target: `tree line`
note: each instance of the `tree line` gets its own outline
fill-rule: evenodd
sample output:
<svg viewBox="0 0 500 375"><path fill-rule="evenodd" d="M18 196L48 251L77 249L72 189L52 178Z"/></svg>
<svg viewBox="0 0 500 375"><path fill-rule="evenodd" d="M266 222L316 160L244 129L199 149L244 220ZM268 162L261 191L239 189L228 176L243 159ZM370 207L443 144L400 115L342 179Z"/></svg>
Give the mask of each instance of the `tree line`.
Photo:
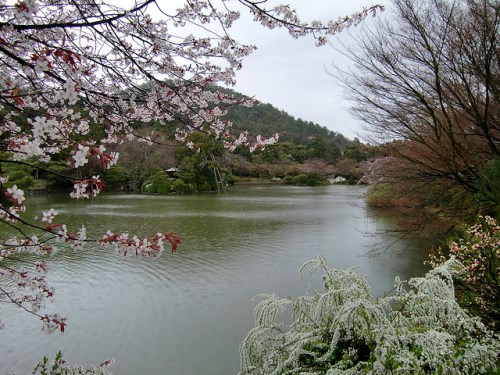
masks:
<svg viewBox="0 0 500 375"><path fill-rule="evenodd" d="M314 123L297 119L269 104L261 103L251 107L237 105L229 107L224 119L231 122L235 131L239 132L245 129L251 139L259 135L268 136L279 133L279 142L250 152L249 148L241 145L232 152L227 151L220 140L216 140L204 131L194 131L182 142L176 141L173 131L178 124L172 123L170 127L171 131L166 131L155 121L134 126L135 132L144 138L149 137L155 141L151 144L145 142L125 141L108 149L121 154L118 162L109 168L103 168L98 160L90 160L86 165L75 170L64 161L68 154L55 155L50 162L33 162L29 165L12 164L3 168L9 179L8 186L16 185L23 189L55 191L70 189L74 177L97 174L103 177L109 191L129 191L166 194L171 193L191 193L199 191L219 191L240 178L283 179L288 176L287 182L314 185L327 183L327 177L342 176L352 183L358 182L366 171L366 161L376 155L376 148L361 143L358 139L350 140L341 134ZM101 130L97 124L93 124L92 138ZM239 93L226 89L226 93L239 97L244 97ZM176 169L175 173L167 174L167 169ZM305 181L303 176L295 180L300 175L309 176Z"/></svg>

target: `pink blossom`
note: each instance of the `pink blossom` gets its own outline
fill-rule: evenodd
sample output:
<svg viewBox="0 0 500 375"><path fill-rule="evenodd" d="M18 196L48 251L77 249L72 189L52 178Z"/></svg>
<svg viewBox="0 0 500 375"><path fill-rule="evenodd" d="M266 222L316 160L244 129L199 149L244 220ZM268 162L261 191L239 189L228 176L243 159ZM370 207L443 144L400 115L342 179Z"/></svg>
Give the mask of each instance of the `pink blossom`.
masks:
<svg viewBox="0 0 500 375"><path fill-rule="evenodd" d="M59 213L52 208L49 211L43 212L43 215L42 222L52 223L52 221L57 214Z"/></svg>
<svg viewBox="0 0 500 375"><path fill-rule="evenodd" d="M73 198L89 198L89 194L87 192L88 183L83 181L82 182L78 181L74 183L74 190L69 195Z"/></svg>
<svg viewBox="0 0 500 375"><path fill-rule="evenodd" d="M11 199L16 205L20 205L25 199L24 195L24 191L18 188L17 185L13 185L13 187L12 188L8 188L6 192L5 191L5 196Z"/></svg>

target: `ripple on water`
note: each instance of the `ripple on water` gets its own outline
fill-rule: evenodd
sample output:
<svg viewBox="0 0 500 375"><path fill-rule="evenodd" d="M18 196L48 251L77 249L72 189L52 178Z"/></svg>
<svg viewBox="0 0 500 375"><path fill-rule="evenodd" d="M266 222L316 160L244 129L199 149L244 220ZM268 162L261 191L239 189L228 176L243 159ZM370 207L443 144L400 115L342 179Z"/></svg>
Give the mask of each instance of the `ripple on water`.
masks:
<svg viewBox="0 0 500 375"><path fill-rule="evenodd" d="M315 189L280 186L268 187L237 187L228 195L168 196L130 195L105 195L91 202L58 201L56 206L70 226L77 227L85 223L89 237L101 233L109 228L138 234L172 231L179 233L183 241L178 254L166 253L159 259L122 258L110 248L89 246L83 251L61 251L49 260L51 270L46 278L56 290L54 302L48 304L47 312L59 312L69 317L67 333L48 336L39 334L39 320L0 305L0 315L5 322L0 349L0 372L30 373L34 363L61 350L70 362L97 363L108 357L116 357L117 363L111 370L122 375L142 374L228 374L237 372L239 362L237 347L253 323L251 297L259 293L272 292L284 296L297 296L305 291L307 285L298 278L298 268L322 251L335 266L350 266L360 264L360 244L383 240L381 231L368 237L364 233L367 228L374 228L373 219L366 219L362 198L364 190L339 186ZM384 270L399 270L402 278L415 271L417 253L398 258L387 255L382 259L364 259L363 271L382 285L392 283L393 275L384 278Z"/></svg>

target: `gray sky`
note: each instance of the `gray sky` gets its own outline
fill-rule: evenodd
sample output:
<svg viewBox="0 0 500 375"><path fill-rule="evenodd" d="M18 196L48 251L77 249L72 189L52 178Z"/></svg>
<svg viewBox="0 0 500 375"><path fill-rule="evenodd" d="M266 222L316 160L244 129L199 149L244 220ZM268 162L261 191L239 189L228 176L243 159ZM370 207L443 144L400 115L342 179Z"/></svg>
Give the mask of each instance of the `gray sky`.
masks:
<svg viewBox="0 0 500 375"><path fill-rule="evenodd" d="M235 90L281 109L298 118L314 122L340 133L351 139L357 136L363 139L361 123L351 117L347 110L349 104L345 99L345 94L332 76L326 72L332 69L333 63L343 66L348 62L330 46L315 47L313 37L294 39L284 30L268 30L256 23L252 23L251 16L242 11L242 16L229 31L239 42L257 45L258 50L244 60L242 70L238 72ZM374 4L387 5L388 0L377 1L373 0L303 0L279 1L271 0L268 4L290 3L303 20L317 19L322 20L335 19Z"/></svg>

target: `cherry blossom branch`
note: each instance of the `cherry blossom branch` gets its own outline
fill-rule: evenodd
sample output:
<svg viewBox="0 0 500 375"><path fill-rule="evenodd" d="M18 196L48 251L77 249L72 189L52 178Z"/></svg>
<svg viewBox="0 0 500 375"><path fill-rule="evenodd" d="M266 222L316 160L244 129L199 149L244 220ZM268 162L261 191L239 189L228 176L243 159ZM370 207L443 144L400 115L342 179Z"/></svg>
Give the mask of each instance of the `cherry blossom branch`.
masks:
<svg viewBox="0 0 500 375"><path fill-rule="evenodd" d="M21 25L17 24L13 25L15 30L42 30L56 28L72 28L93 27L101 25L106 25L125 17L129 14L137 12L142 9L146 7L152 3L156 3L156 0L146 0L143 4L131 9L117 14L117 15L107 18L103 18L97 21L75 22L76 21L67 22L61 23L63 22L44 24L35 24ZM9 26L13 26L7 23L0 23L0 27ZM70 1L76 6L78 6L78 2Z"/></svg>
<svg viewBox="0 0 500 375"><path fill-rule="evenodd" d="M230 26L239 18L239 12L231 9L230 1L223 1L220 8L210 1L189 0L171 16L156 0L139 0L128 9L106 2L63 0L56 3L49 0L16 0L0 7L0 113L1 150L8 155L1 157L0 162L29 166L73 181L72 198L87 198L105 189L105 183L100 176L70 177L30 162L30 158L47 163L57 155L68 154L68 164L78 171L93 158L98 159L103 168L109 168L117 162L118 154L107 150L108 145L121 143L124 139L158 143L157 138L139 134L136 127L154 123L167 127L177 126L175 138L194 150L199 146L190 141L189 133L202 131L231 152L243 145L254 151L276 142L279 134L267 138L257 135L254 140L245 132L234 136L230 123L224 119L229 106L252 106L258 103L254 99L234 97L217 89L221 84L232 85L245 57L255 50L255 46L240 44L230 36ZM8 238L0 243L2 254L10 256L24 251L41 255L55 251L53 243L65 243L78 250L88 241L85 226L71 233L64 223L53 222L57 212L52 209L44 212L40 222L32 222L25 217L24 192L15 185L6 189L4 184L7 180L0 168L0 223L15 229L23 238ZM317 44L324 44L324 38L360 21L368 15L382 10L382 6L373 6L351 16L326 23L315 21L304 24L288 6L277 6L270 10L265 9L266 1L232 0L235 5L243 4L265 28L284 27L295 37L306 35L319 36ZM111 246L122 255L157 256L162 254L167 243L175 253L181 241L178 236L170 232L142 238L109 231L97 242L104 246ZM31 279L41 293L39 297L22 294L18 297L38 306L49 293L42 278L35 274ZM1 278L20 278L20 287L25 284L23 271L5 270L0 267ZM40 316L44 323L64 329L64 320L57 316ZM96 126L106 134L102 138L94 139L91 129ZM31 236L23 226L46 238ZM186 24L202 33L186 31ZM44 273L44 266L38 265L37 272ZM14 292L12 299L21 301Z"/></svg>
<svg viewBox="0 0 500 375"><path fill-rule="evenodd" d="M67 318L61 316L57 314L49 315L42 315L36 312L35 310L27 308L22 301L19 301L12 297L11 294L0 286L0 292L11 302L5 301L0 299L0 302L12 303L22 309L26 312L31 314L39 318L43 323L43 329L49 333L51 333L58 329L63 333L65 331Z"/></svg>
<svg viewBox="0 0 500 375"><path fill-rule="evenodd" d="M379 12L383 11L385 7L381 5L373 5L365 8L349 16L345 16L340 18L335 21L329 21L326 25L319 21L314 21L309 24L300 21L295 11L291 9L289 5L279 5L268 11L260 5L267 3L267 0L260 1L238 0L238 2L248 8L255 16L255 20L260 22L264 25L271 28L276 27L285 27L293 37L297 37L312 33L314 37L318 39L317 46L324 45L327 41L324 36L316 37L316 33L328 35L334 35L346 28L360 23L370 14L374 16Z"/></svg>

